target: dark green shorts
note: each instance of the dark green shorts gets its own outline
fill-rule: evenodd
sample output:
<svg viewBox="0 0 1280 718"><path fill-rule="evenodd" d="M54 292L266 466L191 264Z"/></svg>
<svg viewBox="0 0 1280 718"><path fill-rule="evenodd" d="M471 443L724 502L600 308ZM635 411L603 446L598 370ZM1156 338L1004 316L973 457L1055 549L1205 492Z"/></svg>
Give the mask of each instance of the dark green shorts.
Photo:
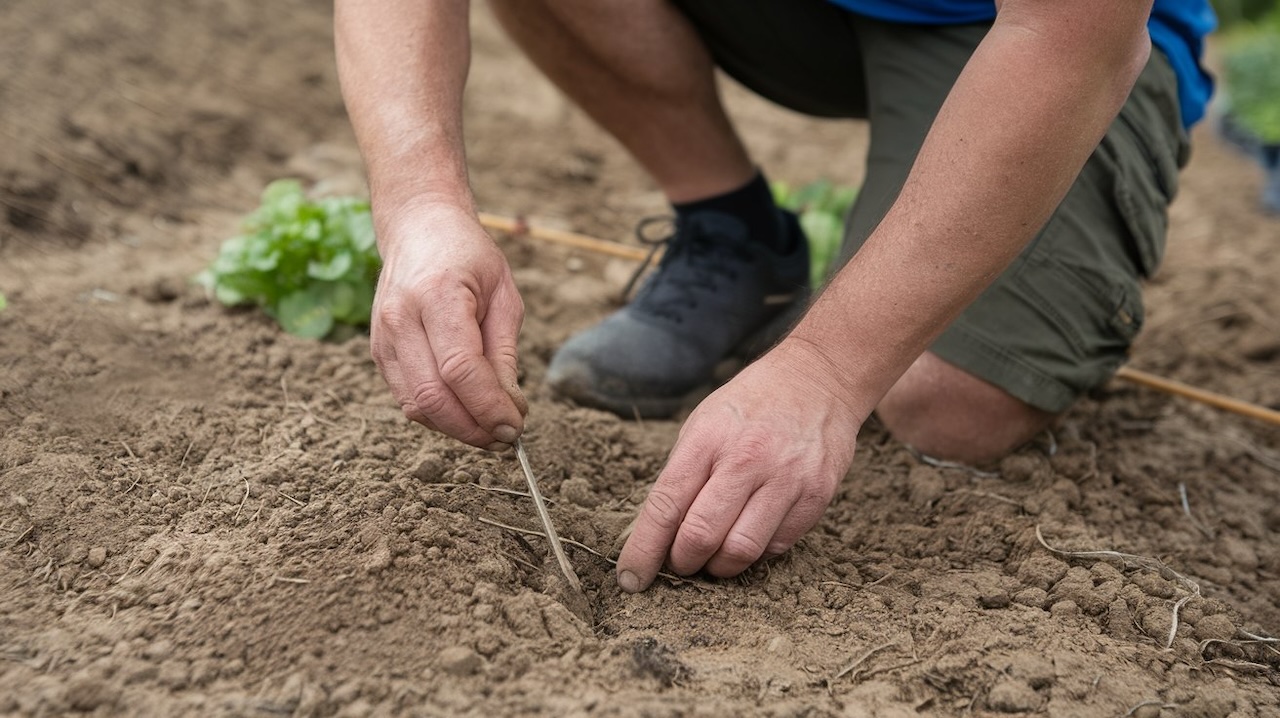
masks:
<svg viewBox="0 0 1280 718"><path fill-rule="evenodd" d="M1016 260L936 341L930 349L943 359L994 384L1031 405L1050 412L1064 411L1079 395L1107 381L1123 361L1144 320L1140 281L1155 272L1164 251L1168 205L1176 191L1178 169L1186 163L1189 147L1180 119L1175 75L1162 53L1155 51L1116 121L1047 225ZM824 0L678 0L677 4L695 24L721 68L755 92L793 110L819 116L869 119L871 128L865 183L847 221L844 257L852 256L882 219L902 187L929 128L957 76L991 25L922 26L885 23L843 10Z"/></svg>

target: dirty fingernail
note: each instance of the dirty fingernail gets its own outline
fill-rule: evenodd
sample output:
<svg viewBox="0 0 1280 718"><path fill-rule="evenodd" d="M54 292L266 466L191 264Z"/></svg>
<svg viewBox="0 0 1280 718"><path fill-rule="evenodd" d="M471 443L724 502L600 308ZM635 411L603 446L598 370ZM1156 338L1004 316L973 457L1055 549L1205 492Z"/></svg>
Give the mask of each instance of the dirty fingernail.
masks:
<svg viewBox="0 0 1280 718"><path fill-rule="evenodd" d="M499 452L504 451L510 448L510 444L505 442L497 441L499 442L494 442L487 446L486 449L495 452Z"/></svg>
<svg viewBox="0 0 1280 718"><path fill-rule="evenodd" d="M519 437L519 433L515 428L508 425L499 425L493 432L494 437L507 444L513 444Z"/></svg>
<svg viewBox="0 0 1280 718"><path fill-rule="evenodd" d="M638 578L633 572L626 570L618 572L617 580L619 585L625 592L634 593L640 591L640 583Z"/></svg>

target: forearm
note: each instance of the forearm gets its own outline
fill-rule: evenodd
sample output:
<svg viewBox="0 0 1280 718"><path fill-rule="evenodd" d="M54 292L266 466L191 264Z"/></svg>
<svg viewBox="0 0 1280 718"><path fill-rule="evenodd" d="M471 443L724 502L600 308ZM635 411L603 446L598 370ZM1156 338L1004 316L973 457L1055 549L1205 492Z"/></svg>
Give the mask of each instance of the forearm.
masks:
<svg viewBox="0 0 1280 718"><path fill-rule="evenodd" d="M1029 21L1020 11L1036 2L1006 2L1001 16L965 68L936 119L897 201L860 251L834 279L791 336L797 346L816 353L838 383L832 388L848 398L864 418L917 356L1016 257L1056 208L1119 110L1149 54L1144 13L1150 6L1099 13L1091 22L1102 27L1050 17L1045 23L1041 6Z"/></svg>
<svg viewBox="0 0 1280 718"><path fill-rule="evenodd" d="M394 211L418 200L441 201L472 209L473 201L467 177L461 115L462 97L470 60L468 0L335 0L335 46L343 96L365 162L375 214Z"/></svg>

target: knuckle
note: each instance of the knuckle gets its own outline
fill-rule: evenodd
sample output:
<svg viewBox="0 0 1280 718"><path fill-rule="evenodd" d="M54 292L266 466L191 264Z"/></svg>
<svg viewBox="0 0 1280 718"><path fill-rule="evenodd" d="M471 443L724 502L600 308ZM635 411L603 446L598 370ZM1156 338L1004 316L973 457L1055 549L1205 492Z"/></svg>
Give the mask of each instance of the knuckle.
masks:
<svg viewBox="0 0 1280 718"><path fill-rule="evenodd" d="M736 564L749 564L760 558L766 552L766 546L760 543L757 539L745 534L734 532L727 536L719 552L723 557Z"/></svg>
<svg viewBox="0 0 1280 718"><path fill-rule="evenodd" d="M762 554L765 557L775 557L783 554L790 550L794 542L782 541L775 540L769 543Z"/></svg>
<svg viewBox="0 0 1280 718"><path fill-rule="evenodd" d="M672 496L662 489L655 487L649 494L646 504L649 516L659 528L670 531L679 526L683 512L678 504Z"/></svg>
<svg viewBox="0 0 1280 718"><path fill-rule="evenodd" d="M399 298L389 298L379 301L373 312L374 325L385 325L389 327L395 327L405 322L406 317L412 316L405 301Z"/></svg>
<svg viewBox="0 0 1280 718"><path fill-rule="evenodd" d="M406 412L413 411L417 412L428 418L433 418L442 414L449 404L450 395L447 389L438 382L431 381L420 384L415 390L409 400L402 405Z"/></svg>
<svg viewBox="0 0 1280 718"><path fill-rule="evenodd" d="M767 436L751 434L745 434L739 438L729 447L720 463L727 469L731 471L747 470L760 467L771 460L774 456L771 446L771 440Z"/></svg>
<svg viewBox="0 0 1280 718"><path fill-rule="evenodd" d="M698 554L706 554L713 553L719 546L718 536L707 521L700 517L690 514L681 525L678 536L680 542L688 549Z"/></svg>
<svg viewBox="0 0 1280 718"><path fill-rule="evenodd" d="M458 386L470 384L475 378L481 367L481 363L478 358L459 353L454 353L444 358L439 367L441 378L448 386Z"/></svg>

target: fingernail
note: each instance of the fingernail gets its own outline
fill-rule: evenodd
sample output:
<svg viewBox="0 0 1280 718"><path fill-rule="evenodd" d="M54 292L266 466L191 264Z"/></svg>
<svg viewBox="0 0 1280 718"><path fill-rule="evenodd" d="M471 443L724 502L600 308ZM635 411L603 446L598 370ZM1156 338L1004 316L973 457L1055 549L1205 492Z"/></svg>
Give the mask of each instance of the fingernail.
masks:
<svg viewBox="0 0 1280 718"><path fill-rule="evenodd" d="M640 583L638 578L633 572L626 570L618 572L617 580L620 587L627 593L637 593L640 589Z"/></svg>
<svg viewBox="0 0 1280 718"><path fill-rule="evenodd" d="M507 444L513 444L519 437L519 433L514 427L507 425L499 425L493 432L494 437Z"/></svg>
<svg viewBox="0 0 1280 718"><path fill-rule="evenodd" d="M499 452L504 451L510 448L510 444L501 441L492 443L486 447L486 449L495 452Z"/></svg>

